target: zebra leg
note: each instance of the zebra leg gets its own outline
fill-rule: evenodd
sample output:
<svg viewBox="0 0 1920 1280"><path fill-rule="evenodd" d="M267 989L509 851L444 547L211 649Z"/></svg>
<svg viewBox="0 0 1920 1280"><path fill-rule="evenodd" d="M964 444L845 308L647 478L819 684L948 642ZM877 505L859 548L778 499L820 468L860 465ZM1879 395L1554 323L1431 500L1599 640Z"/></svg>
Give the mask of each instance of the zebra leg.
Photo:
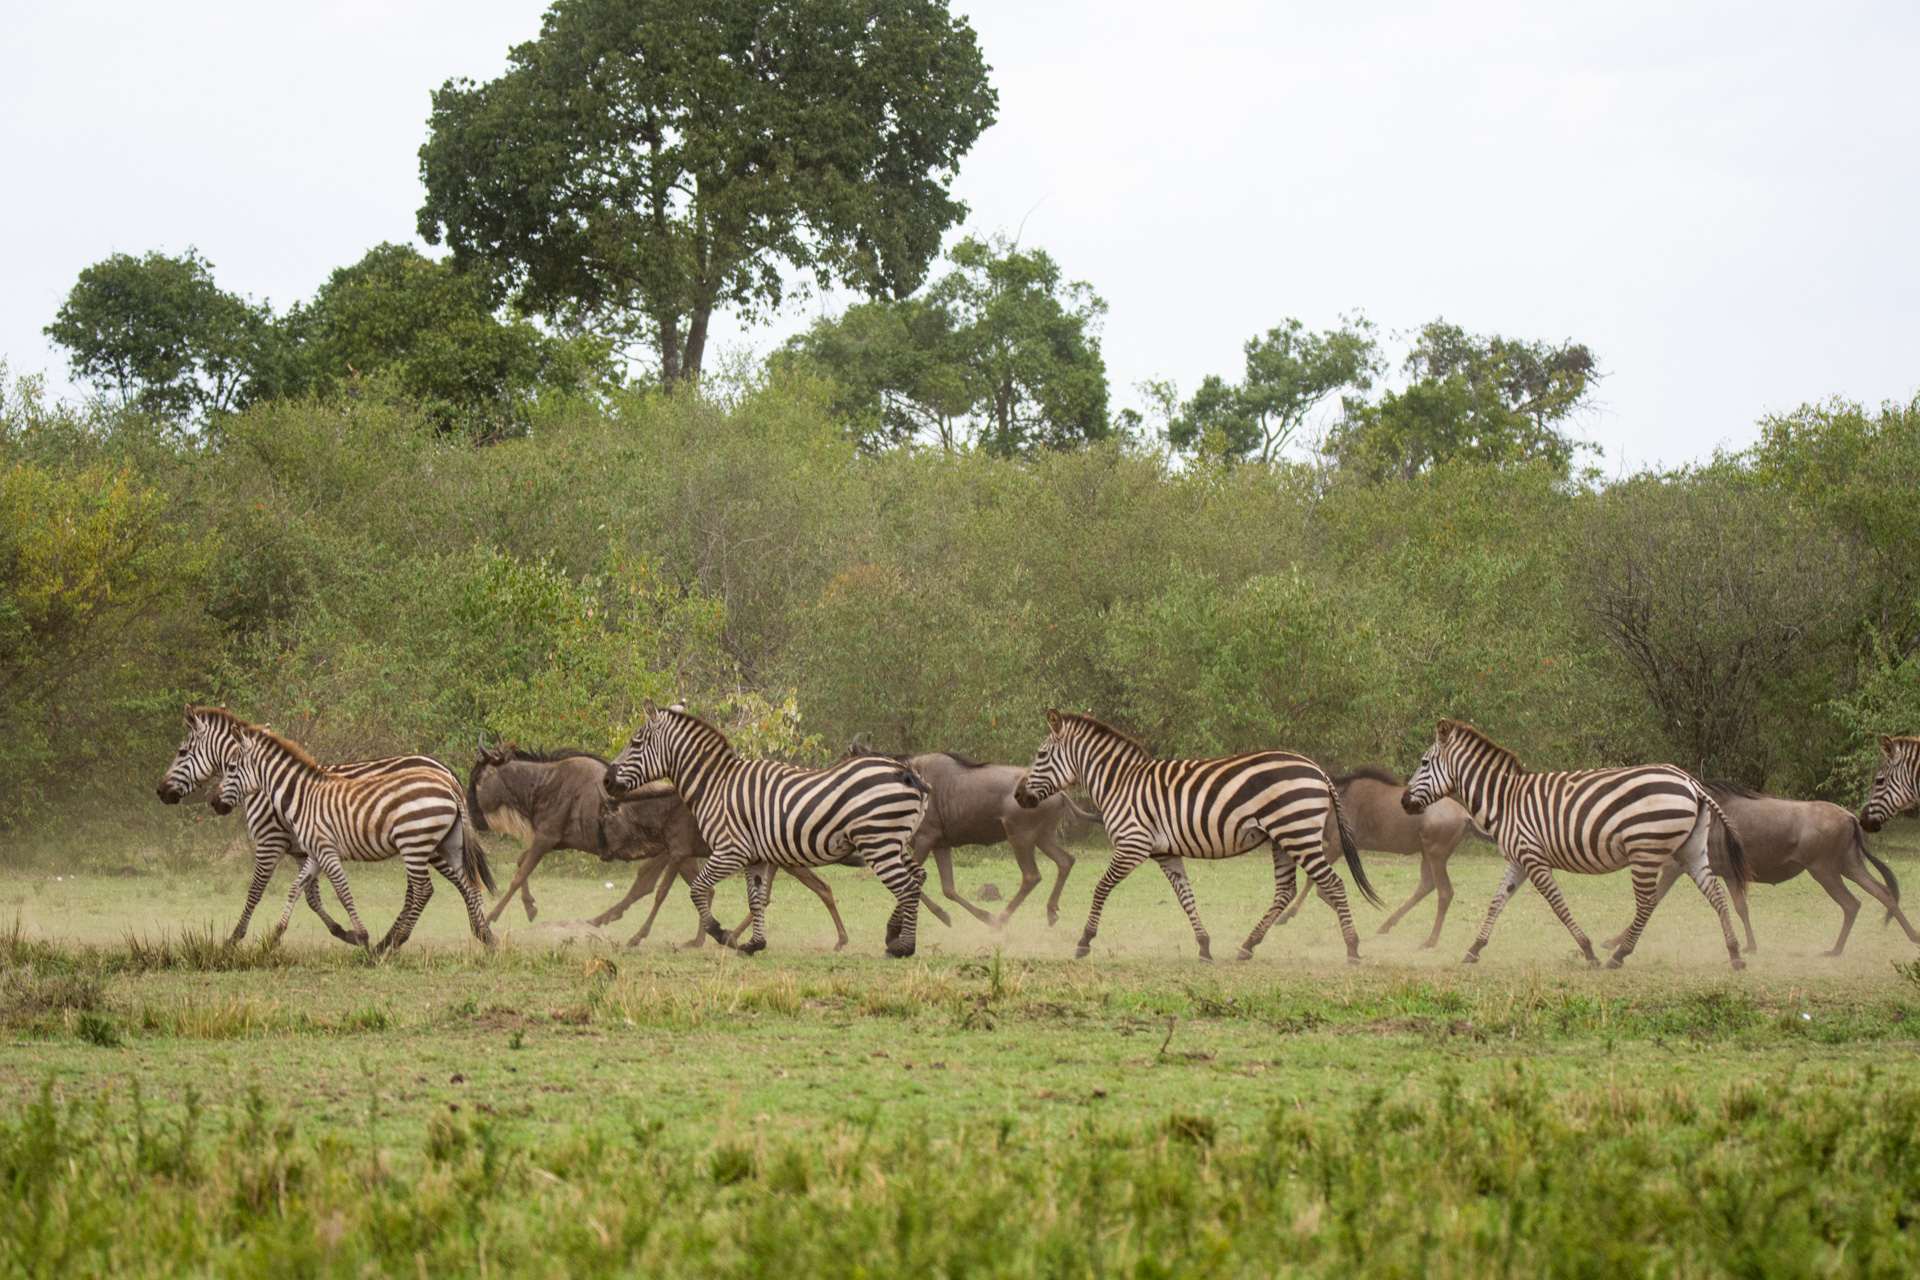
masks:
<svg viewBox="0 0 1920 1280"><path fill-rule="evenodd" d="M319 868L319 857L310 855L301 865L283 909L282 914L271 935L268 945L277 945L287 929L295 906L303 896Z"/></svg>
<svg viewBox="0 0 1920 1280"><path fill-rule="evenodd" d="M1589 938L1575 921L1553 874L1551 867L1543 856L1530 852L1522 856L1528 877L1553 910L1556 916L1581 948L1590 968L1600 968L1600 963Z"/></svg>
<svg viewBox="0 0 1920 1280"><path fill-rule="evenodd" d="M252 917L283 856L292 846L291 833L268 811L268 819L256 824L252 803L259 797L249 797L248 824L254 838L254 866L243 913L225 945L232 947L245 937Z"/></svg>
<svg viewBox="0 0 1920 1280"><path fill-rule="evenodd" d="M397 949L407 941L421 913L432 895L432 887L425 862L409 854L404 860L408 878L407 892L401 913L376 949L376 955L382 955Z"/></svg>
<svg viewBox="0 0 1920 1280"><path fill-rule="evenodd" d="M1353 922L1343 883L1321 850L1313 850L1300 859L1301 865L1321 896L1335 910L1347 952L1347 960L1350 965L1360 964L1357 930Z"/></svg>
<svg viewBox="0 0 1920 1280"><path fill-rule="evenodd" d="M461 870L455 867L442 849L437 847L430 858L431 865L460 892L466 907L472 934L490 950L496 947L496 941L490 929L484 901L475 883ZM452 840L460 839L460 830L456 827Z"/></svg>
<svg viewBox="0 0 1920 1280"><path fill-rule="evenodd" d="M1682 873L1683 868L1677 858L1664 858L1658 864L1658 881L1646 910L1650 914L1661 902ZM1647 920L1636 915L1637 923L1632 923L1613 938L1601 944L1605 948L1617 950L1625 945L1626 949L1621 955L1629 954L1633 948L1629 943L1630 939L1636 943L1640 932L1645 926ZM1639 906L1639 883L1636 877L1635 883L1636 903L1636 914ZM1638 877L1641 865L1635 862L1632 873ZM1649 863L1647 867L1652 868L1655 864Z"/></svg>
<svg viewBox="0 0 1920 1280"><path fill-rule="evenodd" d="M902 857L906 864L906 872L912 876L920 896L916 901L916 911L919 904L933 905L931 899L923 893L927 875L924 864L903 852ZM896 901L896 907L890 915L885 940L890 944L896 942L906 927L907 911L905 906ZM885 857L883 853L875 857Z"/></svg>
<svg viewBox="0 0 1920 1280"><path fill-rule="evenodd" d="M740 930L734 930L735 948L741 955L753 956L766 948L765 914L770 898L773 867L769 864L751 864L746 871L751 929L751 938L744 946L737 943Z"/></svg>
<svg viewBox="0 0 1920 1280"><path fill-rule="evenodd" d="M1273 925L1288 917L1298 909L1296 862L1277 843L1273 848L1275 895L1272 906L1258 923L1238 952L1237 959L1244 961L1249 959Z"/></svg>
<svg viewBox="0 0 1920 1280"><path fill-rule="evenodd" d="M1091 944L1096 935L1107 897L1118 883L1147 860L1150 855L1146 850L1130 846L1124 850L1116 848L1107 869L1102 875L1093 892L1088 920L1076 947L1075 958L1083 958L1090 953Z"/></svg>
<svg viewBox="0 0 1920 1280"><path fill-rule="evenodd" d="M1470 964L1478 963L1480 953L1489 941L1497 919L1519 886L1523 873L1518 862L1509 860L1475 942L1471 946L1463 957L1463 963Z"/></svg>
<svg viewBox="0 0 1920 1280"><path fill-rule="evenodd" d="M1747 966L1741 956L1740 944L1733 926L1730 906L1723 885L1710 866L1707 848L1707 824L1705 814L1677 855L1691 877L1715 910L1721 925L1732 968L1742 970Z"/></svg>
<svg viewBox="0 0 1920 1280"><path fill-rule="evenodd" d="M312 860L320 863L320 869L331 883L353 927L352 935L345 935L337 927L334 931L338 935L343 935L343 939L366 950L369 946L369 934L357 913L343 866L337 857L330 855L323 859L317 857ZM318 877L309 880L308 889L309 904L314 905L317 913ZM324 911L318 913L326 920Z"/></svg>
<svg viewBox="0 0 1920 1280"><path fill-rule="evenodd" d="M1648 920L1678 873L1675 861L1669 857L1654 861L1633 861L1630 866L1630 875L1636 903L1635 916L1624 932L1604 945L1615 950L1607 964L1609 968L1620 968L1626 957L1634 950Z"/></svg>
<svg viewBox="0 0 1920 1280"><path fill-rule="evenodd" d="M915 953L917 942L917 921L921 890L926 878L926 871L906 853L903 845L868 858L869 863L885 885L896 896L896 908L889 925L889 939L885 949L891 958L908 958Z"/></svg>
<svg viewBox="0 0 1920 1280"><path fill-rule="evenodd" d="M1193 928L1199 950L1199 958L1204 962L1211 962L1210 939L1199 916L1197 905L1189 880L1184 870L1184 861L1181 857L1170 855L1155 859L1174 890Z"/></svg>
<svg viewBox="0 0 1920 1280"><path fill-rule="evenodd" d="M730 848L724 851L715 848L691 887L690 895L697 912L702 931L724 945L731 945L727 933L710 912L714 890L719 881L743 869L747 862L746 853Z"/></svg>

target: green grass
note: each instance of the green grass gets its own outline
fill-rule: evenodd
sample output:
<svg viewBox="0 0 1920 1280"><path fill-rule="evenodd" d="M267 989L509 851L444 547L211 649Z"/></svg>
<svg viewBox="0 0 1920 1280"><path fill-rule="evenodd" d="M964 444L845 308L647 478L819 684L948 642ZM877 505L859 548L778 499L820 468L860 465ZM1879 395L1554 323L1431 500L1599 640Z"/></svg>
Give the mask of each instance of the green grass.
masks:
<svg viewBox="0 0 1920 1280"><path fill-rule="evenodd" d="M1386 938L1372 935L1382 914L1361 906L1364 966L1348 968L1330 912L1314 903L1246 963L1199 964L1183 914L1151 868L1117 890L1092 957L1068 960L1099 865L1088 849L1052 930L1033 900L1002 936L961 917L950 931L924 918L920 957L892 963L878 954L888 897L866 873L828 871L854 941L836 956L824 910L790 881L776 888L768 952L754 959L677 947L693 930L682 889L647 943L629 950L572 921L601 909L627 881L589 859L552 859L537 882L539 925L510 910L495 955L470 944L455 896L442 887L407 950L379 965L326 937L302 905L283 947L220 948L244 892L243 863L188 864L136 876L7 873L0 898L19 923L0 944L1 1171L9 1182L0 1270L23 1273L877 1275L1908 1275L1920 1263L1920 986L1896 970L1914 950L1867 905L1844 958L1825 959L1840 913L1809 880L1753 891L1761 953L1735 974L1700 895L1677 887L1623 972L1589 972L1537 894L1515 899L1478 968L1459 966L1499 869L1483 848L1455 860L1456 906L1437 952L1416 951L1432 917L1422 909ZM1190 867L1217 950L1230 953L1272 893L1268 863ZM1574 913L1597 938L1625 921L1626 878L1563 878ZM362 913L378 932L400 902L401 876L385 867L353 870ZM1412 860L1375 856L1368 867L1391 905L1412 888ZM1009 860L969 858L960 883L1017 883ZM1877 842L1903 874L1920 870L1898 840ZM623 940L643 917L633 913L606 932Z"/></svg>

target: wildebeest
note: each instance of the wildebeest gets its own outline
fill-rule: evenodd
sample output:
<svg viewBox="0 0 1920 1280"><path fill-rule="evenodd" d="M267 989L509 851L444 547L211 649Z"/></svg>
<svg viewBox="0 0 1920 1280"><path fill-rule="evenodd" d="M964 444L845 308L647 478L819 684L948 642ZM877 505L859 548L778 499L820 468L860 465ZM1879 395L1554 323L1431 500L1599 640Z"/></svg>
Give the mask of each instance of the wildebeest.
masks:
<svg viewBox="0 0 1920 1280"><path fill-rule="evenodd" d="M1059 899L1075 860L1056 837L1063 819L1092 824L1100 819L1072 802L1064 792L1049 798L1033 809L1022 809L1012 795L1025 771L1017 766L983 764L949 751L887 757L908 765L926 782L930 792L927 810L912 840L914 855L923 865L930 856L937 866L944 895L996 930L1000 930L1043 879L1033 852L1037 846L1056 865L1057 875L1047 906L1048 925L1057 923ZM997 916L976 906L956 890L951 852L954 847L997 844L1008 842L1021 871L1022 885ZM882 755L858 740L849 746L846 756ZM930 899L927 907L945 923L951 923Z"/></svg>
<svg viewBox="0 0 1920 1280"><path fill-rule="evenodd" d="M1836 943L1824 955L1841 956L1861 904L1842 881L1852 879L1886 908L1888 921L1897 919L1911 941L1920 943L1920 937L1899 907L1899 885L1891 869L1868 849L1864 832L1853 814L1836 805L1818 801L1797 801L1769 795L1729 781L1709 779L1705 784L1736 827L1745 853L1749 881L1765 884L1786 883L1806 871L1843 910L1843 922ZM1732 902L1745 928L1747 953L1758 951L1744 889L1729 880ZM1723 834L1716 828L1710 839L1709 860L1716 873L1725 878L1726 853ZM1656 905L1684 870L1672 862L1662 871L1655 894ZM1877 883L1865 865L1870 862L1886 884Z"/></svg>
<svg viewBox="0 0 1920 1280"><path fill-rule="evenodd" d="M690 812L670 786L640 788L609 804L603 787L608 761L591 753L569 749L546 752L525 751L508 742L493 751L482 747L468 778L468 806L478 829L512 833L527 843L512 880L489 914L489 921L496 921L517 892L521 894L529 921L538 915L527 881L542 859L556 847L594 853L605 861L640 862L632 888L618 904L588 921L598 928L620 918L630 904L662 882L669 885L677 874L691 878L693 867L709 853ZM849 940L830 887L811 872L796 876L821 899L833 919L841 947ZM628 945L644 939L653 924L652 914Z"/></svg>
<svg viewBox="0 0 1920 1280"><path fill-rule="evenodd" d="M1447 869L1448 860L1464 838L1490 839L1473 822L1466 810L1452 799L1441 799L1418 816L1407 814L1401 804L1405 781L1383 768L1367 766L1333 779L1360 850L1421 856L1420 882L1412 896L1388 917L1376 932L1385 934L1430 893L1439 892L1438 907L1431 933L1418 949L1435 947L1454 895ZM1279 923L1290 921L1307 901L1307 894L1299 895ZM1330 818L1323 840L1328 848L1336 847L1337 835Z"/></svg>

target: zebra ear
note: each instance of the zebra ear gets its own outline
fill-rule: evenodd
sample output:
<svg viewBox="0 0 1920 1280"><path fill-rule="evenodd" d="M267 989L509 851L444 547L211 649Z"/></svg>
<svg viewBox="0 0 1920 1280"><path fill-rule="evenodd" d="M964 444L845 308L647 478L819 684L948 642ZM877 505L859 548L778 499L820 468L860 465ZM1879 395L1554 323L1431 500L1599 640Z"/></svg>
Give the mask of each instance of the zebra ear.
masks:
<svg viewBox="0 0 1920 1280"><path fill-rule="evenodd" d="M1880 748L1885 756L1890 757L1894 756L1894 740L1889 735L1881 734L1878 738L1878 743Z"/></svg>
<svg viewBox="0 0 1920 1280"><path fill-rule="evenodd" d="M1047 720L1051 731L1058 732L1063 724L1061 713L1056 709L1050 707L1047 711Z"/></svg>
<svg viewBox="0 0 1920 1280"><path fill-rule="evenodd" d="M1436 740L1445 741L1449 739L1457 726L1457 722L1451 719L1441 719L1436 726Z"/></svg>
<svg viewBox="0 0 1920 1280"><path fill-rule="evenodd" d="M679 700L665 708L670 711L684 714L688 711L684 700Z"/></svg>

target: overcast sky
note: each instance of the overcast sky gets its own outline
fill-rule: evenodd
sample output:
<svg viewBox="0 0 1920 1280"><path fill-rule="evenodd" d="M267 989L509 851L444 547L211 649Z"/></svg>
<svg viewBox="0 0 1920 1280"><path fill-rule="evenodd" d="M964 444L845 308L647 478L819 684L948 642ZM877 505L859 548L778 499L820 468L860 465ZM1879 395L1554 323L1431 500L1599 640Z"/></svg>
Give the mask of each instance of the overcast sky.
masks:
<svg viewBox="0 0 1920 1280"><path fill-rule="evenodd" d="M978 232L1019 230L1110 302L1103 340L1116 408L1139 401L1133 384L1157 376L1191 389L1209 371L1238 377L1243 340L1291 315L1318 329L1357 307L1394 333L1441 315L1474 331L1588 343L1608 372L1585 432L1606 450L1605 470L1687 461L1751 442L1759 415L1834 395L1874 403L1920 392L1920 5L1839 3L1043 4L1000 1L955 5L973 20L1000 94L999 120L964 163L958 187ZM112 253L200 248L223 287L286 307L378 241L411 239L429 91L451 76L497 76L509 46L536 34L542 6L529 2L69 3L0 10L5 163L0 170L0 350L15 375L43 370L64 391L65 362L41 334L81 268ZM720 336L764 350L832 300L796 303L777 325Z"/></svg>

